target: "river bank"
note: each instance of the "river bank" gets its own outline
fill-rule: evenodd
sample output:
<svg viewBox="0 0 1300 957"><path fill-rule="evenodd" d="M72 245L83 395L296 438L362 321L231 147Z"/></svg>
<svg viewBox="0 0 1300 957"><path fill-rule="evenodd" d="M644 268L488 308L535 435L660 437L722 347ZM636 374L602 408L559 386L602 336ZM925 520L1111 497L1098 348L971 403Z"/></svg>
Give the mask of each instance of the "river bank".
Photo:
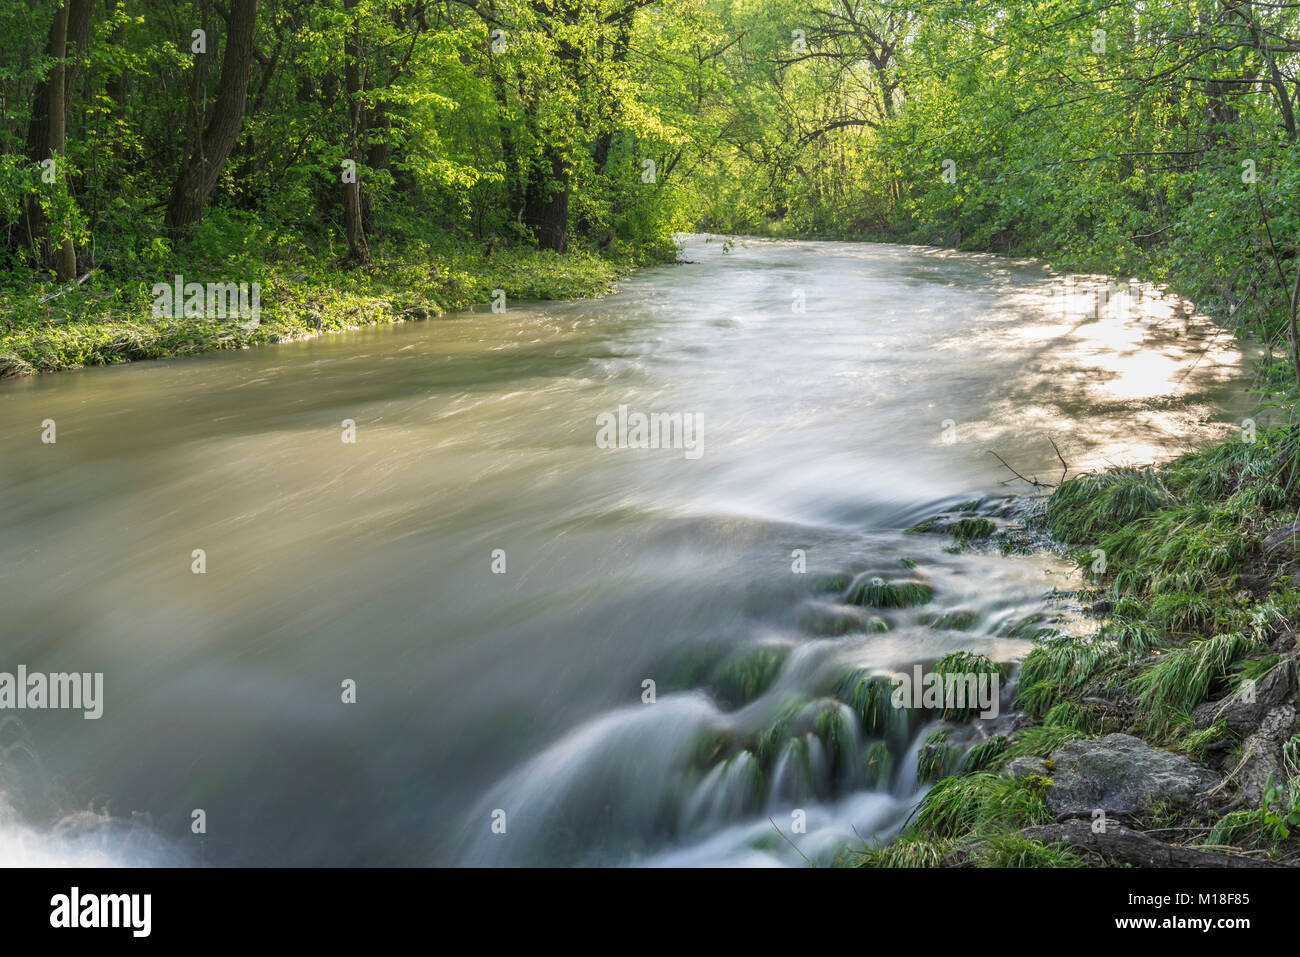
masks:
<svg viewBox="0 0 1300 957"><path fill-rule="evenodd" d="M291 341L368 325L433 318L495 300L508 309L511 301L589 298L609 292L614 282L640 264L661 260L661 255L626 248L615 252L571 251L563 255L522 247L495 250L465 243L435 247L409 246L377 257L371 269L344 269L335 262L301 256L276 257L253 253L221 257L171 257L125 275L94 270L73 285L12 279L0 291L0 378ZM244 309L211 308L212 286L242 286ZM172 296L169 290L178 281L183 289L196 282L204 289L188 309L190 296Z"/></svg>
<svg viewBox="0 0 1300 957"><path fill-rule="evenodd" d="M1300 440L1294 430L1250 431L1157 468L1118 469L1070 478L1025 512L1025 529L1049 534L1068 549L1091 581L1077 596L1099 624L1089 635L1044 628L1016 673L1017 725L1009 734L988 737L965 758L962 772L939 780L921 801L900 840L861 855L862 866L1080 866L1099 863L1172 866L1300 865L1300 734L1296 699L1297 619L1300 614L1300 523L1295 522L1298 488L1296 455Z"/></svg>

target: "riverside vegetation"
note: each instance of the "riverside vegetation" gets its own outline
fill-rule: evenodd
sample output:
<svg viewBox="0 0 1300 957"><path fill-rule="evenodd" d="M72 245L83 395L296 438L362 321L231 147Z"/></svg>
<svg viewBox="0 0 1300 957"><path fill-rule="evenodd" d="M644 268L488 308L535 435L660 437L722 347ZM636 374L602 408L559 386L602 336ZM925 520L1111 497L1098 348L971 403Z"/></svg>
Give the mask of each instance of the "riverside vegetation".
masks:
<svg viewBox="0 0 1300 957"><path fill-rule="evenodd" d="M1128 468L1073 477L1023 512L1024 528L1050 535L1070 549L1093 581L1078 596L1101 621L1095 633L1073 634L1046 626L1033 628L1036 646L1019 666L1014 700L1023 718L1012 732L987 738L964 754L960 773L940 779L924 797L901 840L863 854L865 866L1077 866L1099 862L1152 863L1158 853L1182 852L1175 863L1234 866L1234 852L1266 861L1300 863L1300 732L1296 704L1297 618L1300 614L1300 523L1296 522L1298 432L1288 427L1235 438L1157 468ZM1070 811L1055 801L1053 773L1068 742L1128 734L1216 769L1213 784L1182 795L1154 793L1116 813L1113 798L1152 755L1145 753L1092 771L1090 801ZM953 533L980 522L985 542L1020 549L1025 535L995 530L991 522L967 517L955 523L922 525L917 531ZM1130 829L1159 831L1159 840L1104 840ZM1098 810L1110 809L1109 826L1093 829ZM1050 827L1072 819L1088 826Z"/></svg>
<svg viewBox="0 0 1300 957"><path fill-rule="evenodd" d="M1300 853L1300 744L1295 723L1295 630L1300 601L1296 527L1300 434L1291 423L1300 379L1300 149L1296 121L1300 3L1214 0L941 0L927 3L724 0L408 3L401 0L109 2L44 0L0 9L0 376L270 342L377 321L433 316L491 298L595 295L632 264L671 259L677 229L905 242L1045 257L1061 268L1137 276L1173 287L1266 351L1258 366L1261 401L1283 423L1159 466L1072 477L1020 517L1030 530L1052 536L1095 574L1083 599L1101 620L1095 636L1066 635L1029 621L1022 632L1039 642L1015 673L1020 725L972 745L950 728L924 744L921 777L935 782L900 840L862 855L868 865L963 864L1069 866L1155 854L1133 833L1158 830L1161 852L1184 862L1294 861ZM1121 733L1213 768L1222 783L1192 797L1158 795L1116 814L1122 831L1090 848L1059 803L1070 742L1101 740L1115 754L1134 747ZM207 317L153 318L148 289L172 278L260 283L265 320L253 329ZM1028 548L979 504L928 529L953 534L956 547ZM881 608L924 605L928 584L832 582L849 603ZM878 680L848 675L839 697L871 721L889 723ZM719 688L743 700L780 665L764 659L718 676ZM937 667L1004 671L1002 663L962 656ZM892 751L868 755L877 781ZM826 628L877 627L873 620L826 623ZM834 738L834 714L814 719Z"/></svg>

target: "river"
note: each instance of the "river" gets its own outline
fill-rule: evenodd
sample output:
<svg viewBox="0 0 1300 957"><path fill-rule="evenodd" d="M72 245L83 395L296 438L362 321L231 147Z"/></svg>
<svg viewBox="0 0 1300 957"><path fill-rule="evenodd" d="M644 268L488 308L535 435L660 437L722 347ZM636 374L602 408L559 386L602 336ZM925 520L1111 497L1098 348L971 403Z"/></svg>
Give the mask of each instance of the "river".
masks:
<svg viewBox="0 0 1300 957"><path fill-rule="evenodd" d="M682 264L640 270L602 300L525 304L228 353L0 382L0 671L103 673L103 716L89 721L77 710L0 711L0 863L260 865L587 864L800 864L895 834L920 791L915 758L925 726L887 735L887 771L866 760L876 739L842 692L846 675L883 674L965 648L1011 663L1031 646L1009 633L1019 620L1056 613L1051 591L1071 585L1070 564L1049 555L1004 557L987 548L953 552L949 536L902 533L935 511L1028 490L989 451L1028 477L1060 478L1054 438L1072 471L1161 460L1236 428L1250 407L1246 364L1231 336L1150 286L1096 293L1098 280L1066 281L1035 262L904 246L686 237ZM933 603L853 620L826 579L908 573L933 585ZM681 416L665 448L643 448L605 423L643 413ZM970 612L961 631L936 626L936 614Z"/></svg>

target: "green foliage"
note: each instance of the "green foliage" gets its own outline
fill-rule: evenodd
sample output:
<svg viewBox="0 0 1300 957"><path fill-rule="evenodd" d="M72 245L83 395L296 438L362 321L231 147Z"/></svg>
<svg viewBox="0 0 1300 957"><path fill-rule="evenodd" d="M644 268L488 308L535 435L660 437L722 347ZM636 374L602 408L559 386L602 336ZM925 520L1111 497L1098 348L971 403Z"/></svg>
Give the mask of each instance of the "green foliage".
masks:
<svg viewBox="0 0 1300 957"><path fill-rule="evenodd" d="M991 772L978 772L970 774L945 778L937 783L921 801L915 816L915 827L918 833L932 840L940 840L1047 823L1048 815L1041 798L1041 789Z"/></svg>
<svg viewBox="0 0 1300 957"><path fill-rule="evenodd" d="M1274 781L1270 774L1260 808L1235 811L1225 815L1218 820L1205 841L1211 845L1234 845L1255 847L1268 846L1275 847L1291 838L1293 828L1300 827L1300 780L1292 779L1289 787Z"/></svg>
<svg viewBox="0 0 1300 957"><path fill-rule="evenodd" d="M1141 705L1151 713L1167 709L1189 711L1205 698L1212 684L1226 678L1231 667L1247 655L1258 649L1257 643L1245 635L1233 633L1193 642L1187 647L1173 650L1161 657L1135 677L1133 685L1138 694Z"/></svg>
<svg viewBox="0 0 1300 957"><path fill-rule="evenodd" d="M917 834L908 834L891 843L868 848L860 853L857 866L871 868L929 868L940 867L952 846L951 842L933 840Z"/></svg>
<svg viewBox="0 0 1300 957"><path fill-rule="evenodd" d="M973 854L974 866L994 868L1075 868L1087 866L1083 859L1066 849L1050 847L1014 832L1007 832L987 837L979 844Z"/></svg>

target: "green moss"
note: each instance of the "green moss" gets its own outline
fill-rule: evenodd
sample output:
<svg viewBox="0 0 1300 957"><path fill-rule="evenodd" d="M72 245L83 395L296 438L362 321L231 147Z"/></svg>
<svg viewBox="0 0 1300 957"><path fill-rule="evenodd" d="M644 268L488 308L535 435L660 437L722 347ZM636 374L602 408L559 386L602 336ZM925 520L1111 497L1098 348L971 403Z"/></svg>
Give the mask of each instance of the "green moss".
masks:
<svg viewBox="0 0 1300 957"><path fill-rule="evenodd" d="M698 735L690 750L690 766L698 771L706 771L721 761L735 749L735 743L731 734L717 729L707 729Z"/></svg>
<svg viewBox="0 0 1300 957"><path fill-rule="evenodd" d="M852 576L844 574L838 574L823 577L813 580L812 587L815 592L823 594L831 593L840 594L847 590L852 581Z"/></svg>
<svg viewBox="0 0 1300 957"><path fill-rule="evenodd" d="M937 614L928 614L920 615L919 622L935 629L945 630L966 631L975 627L980 621L981 617L979 613L973 610L965 609L957 609Z"/></svg>
<svg viewBox="0 0 1300 957"><path fill-rule="evenodd" d="M803 701L792 700L784 703L772 714L755 736L754 751L761 767L766 771L770 771L785 742L790 739L793 729L803 707Z"/></svg>

